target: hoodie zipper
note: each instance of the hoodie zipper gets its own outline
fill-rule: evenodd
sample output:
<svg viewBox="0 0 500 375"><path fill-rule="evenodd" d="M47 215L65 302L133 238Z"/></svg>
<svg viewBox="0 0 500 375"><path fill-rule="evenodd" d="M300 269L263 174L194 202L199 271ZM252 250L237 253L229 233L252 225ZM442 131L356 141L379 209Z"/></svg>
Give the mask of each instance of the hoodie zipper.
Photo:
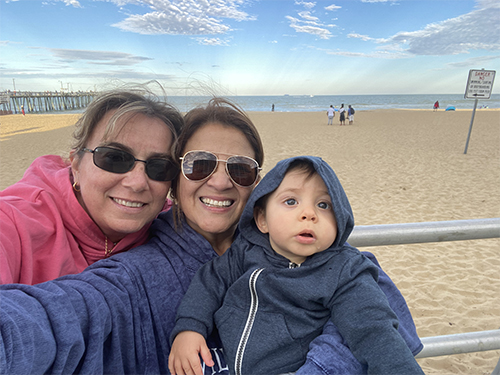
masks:
<svg viewBox="0 0 500 375"><path fill-rule="evenodd" d="M235 375L241 375L242 361L245 349L255 318L258 308L258 297L256 289L256 282L258 277L265 268L255 269L251 275L249 281L249 286L251 297L251 303L247 319L239 344L237 348L235 362Z"/></svg>

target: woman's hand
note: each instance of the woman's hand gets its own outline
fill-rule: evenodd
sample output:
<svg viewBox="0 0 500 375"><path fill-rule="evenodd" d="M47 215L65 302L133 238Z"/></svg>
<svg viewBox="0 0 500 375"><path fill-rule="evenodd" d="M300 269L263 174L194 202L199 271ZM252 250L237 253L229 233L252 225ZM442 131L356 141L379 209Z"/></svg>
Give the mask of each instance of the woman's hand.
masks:
<svg viewBox="0 0 500 375"><path fill-rule="evenodd" d="M199 375L203 375L203 370L200 360L200 356L207 366L212 367L214 364L210 351L203 336L197 332L189 331L183 331L177 335L173 343L169 357L169 370L172 375L189 375L194 374Z"/></svg>

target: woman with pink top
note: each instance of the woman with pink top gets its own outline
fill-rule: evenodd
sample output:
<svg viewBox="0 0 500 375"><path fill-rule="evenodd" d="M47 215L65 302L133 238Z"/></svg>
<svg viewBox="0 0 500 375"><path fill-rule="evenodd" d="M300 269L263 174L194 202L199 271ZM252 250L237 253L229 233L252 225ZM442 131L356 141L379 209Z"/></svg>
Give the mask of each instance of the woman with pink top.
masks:
<svg viewBox="0 0 500 375"><path fill-rule="evenodd" d="M74 145L67 160L55 155L48 155L37 158L27 170L20 181L0 192L0 283L34 284L54 279L60 276L78 273L94 262L145 243L148 238L149 226L159 213L169 207L167 196L172 181L180 171L171 156L171 149L183 124L183 118L175 108L159 100L150 93L145 95L130 91L111 91L100 96L93 101L76 124Z"/></svg>

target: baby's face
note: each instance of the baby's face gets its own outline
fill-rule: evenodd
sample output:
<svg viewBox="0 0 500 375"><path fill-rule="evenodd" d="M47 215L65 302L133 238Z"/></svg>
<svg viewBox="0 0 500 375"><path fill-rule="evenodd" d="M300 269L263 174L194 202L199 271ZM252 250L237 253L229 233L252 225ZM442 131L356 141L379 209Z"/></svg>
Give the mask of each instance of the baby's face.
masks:
<svg viewBox="0 0 500 375"><path fill-rule="evenodd" d="M304 172L292 170L286 174L280 185L269 197L264 211L260 210L256 215L256 222L259 229L264 233L269 233L270 242L273 250L297 264L302 263L308 256L326 249L332 245L337 235L337 225L330 197L326 186L321 177L316 173L309 178Z"/></svg>

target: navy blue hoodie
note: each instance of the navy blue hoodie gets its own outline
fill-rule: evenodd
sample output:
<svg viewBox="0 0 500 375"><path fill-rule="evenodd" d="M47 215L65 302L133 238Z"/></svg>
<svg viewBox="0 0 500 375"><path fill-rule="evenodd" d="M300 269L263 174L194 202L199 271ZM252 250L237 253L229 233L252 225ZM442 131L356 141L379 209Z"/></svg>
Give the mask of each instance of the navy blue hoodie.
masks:
<svg viewBox="0 0 500 375"><path fill-rule="evenodd" d="M311 341L318 336L329 319L336 325L357 359L366 366L369 374L423 374L412 353L397 330L398 320L377 282L378 270L374 263L346 242L354 226L353 214L346 195L334 171L322 159L315 157L295 157L279 162L263 179L254 190L246 206L239 224L240 234L226 253L203 266L196 274L180 306L172 338L181 331L188 330L196 331L207 337L216 327L222 340L226 359L232 374L277 374L296 371L304 364ZM253 219L254 206L258 200L274 191L282 181L291 163L299 158L308 160L327 186L337 223L337 236L330 248L309 257L298 267L290 267L290 261L272 250L267 234L260 232Z"/></svg>

